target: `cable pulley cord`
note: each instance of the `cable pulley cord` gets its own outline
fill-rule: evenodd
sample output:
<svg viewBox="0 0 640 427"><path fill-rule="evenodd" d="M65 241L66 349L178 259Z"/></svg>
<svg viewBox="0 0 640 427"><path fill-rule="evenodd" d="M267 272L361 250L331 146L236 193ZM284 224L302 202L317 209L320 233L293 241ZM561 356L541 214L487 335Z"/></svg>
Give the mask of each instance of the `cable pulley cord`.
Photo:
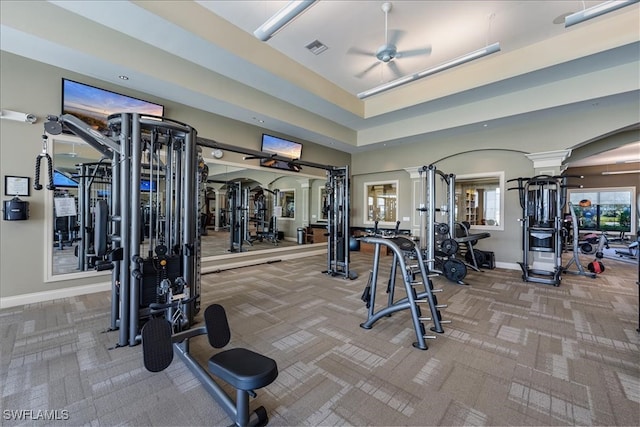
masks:
<svg viewBox="0 0 640 427"><path fill-rule="evenodd" d="M161 157L158 150L158 155L156 160L157 166L152 170L150 175L152 178L151 189L153 192L153 182L155 177L156 187L155 196L156 214L154 219L155 223L156 241L159 242L161 237L160 222L161 209L160 192L159 186L160 180ZM169 136L166 146L165 150L171 149L171 144L172 140ZM154 127L154 140L158 140L158 134ZM162 243L165 244L164 240Z"/></svg>
<svg viewBox="0 0 640 427"><path fill-rule="evenodd" d="M150 179L149 196L149 220L148 232L149 238L149 247L148 251L150 259L153 255L153 249L156 244L154 230L153 230L155 218L157 214L154 207L154 202L153 185L151 181L153 180L154 154L153 150L155 146L156 133L155 129L152 131L149 148L149 175Z"/></svg>
<svg viewBox="0 0 640 427"><path fill-rule="evenodd" d="M166 229L165 232L165 236L162 235L161 224L160 218L162 214L161 208L163 205L160 199L160 170L162 166L161 163L161 154L158 147L158 153L156 156L156 162L157 166L153 169L151 171L152 182L151 187L153 190L153 181L155 180L156 183L155 188L156 188L155 195L156 214L154 219L155 223L156 240L162 244L167 246L166 237ZM165 151L167 152L172 149L174 141L171 135L167 135L167 140L165 146ZM154 127L154 141L158 141L159 137L157 130ZM167 167L166 166L166 158L165 161L165 181L172 178L166 176Z"/></svg>

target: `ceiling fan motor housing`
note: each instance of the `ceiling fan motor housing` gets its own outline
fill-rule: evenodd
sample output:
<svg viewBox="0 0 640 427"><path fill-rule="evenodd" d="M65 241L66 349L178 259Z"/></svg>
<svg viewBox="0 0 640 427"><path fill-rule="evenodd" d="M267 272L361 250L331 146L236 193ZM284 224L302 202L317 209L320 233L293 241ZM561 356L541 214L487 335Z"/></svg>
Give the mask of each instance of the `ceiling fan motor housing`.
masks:
<svg viewBox="0 0 640 427"><path fill-rule="evenodd" d="M395 58L397 51L396 46L392 44L388 44L387 37L388 37L387 18L388 12L391 10L392 6L391 2L384 2L381 7L382 10L385 15L385 45L379 47L376 53L376 57L382 62L386 63Z"/></svg>
<svg viewBox="0 0 640 427"><path fill-rule="evenodd" d="M376 57L381 61L386 63L395 58L397 54L397 49L395 45L383 45L378 49L376 53Z"/></svg>

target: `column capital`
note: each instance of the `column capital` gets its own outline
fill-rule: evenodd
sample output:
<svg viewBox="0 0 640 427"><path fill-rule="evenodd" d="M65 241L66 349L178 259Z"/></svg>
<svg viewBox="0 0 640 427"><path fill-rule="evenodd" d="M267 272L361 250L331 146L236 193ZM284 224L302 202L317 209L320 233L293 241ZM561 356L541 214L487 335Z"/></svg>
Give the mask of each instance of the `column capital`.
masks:
<svg viewBox="0 0 640 427"><path fill-rule="evenodd" d="M566 150L560 150L544 152L525 154L526 157L533 162L534 168L553 167L560 167L563 161L567 159L571 154L571 149Z"/></svg>
<svg viewBox="0 0 640 427"><path fill-rule="evenodd" d="M409 175L411 179L419 179L420 177L420 175L418 171L423 167L421 166L414 166L416 167L411 167L403 168Z"/></svg>

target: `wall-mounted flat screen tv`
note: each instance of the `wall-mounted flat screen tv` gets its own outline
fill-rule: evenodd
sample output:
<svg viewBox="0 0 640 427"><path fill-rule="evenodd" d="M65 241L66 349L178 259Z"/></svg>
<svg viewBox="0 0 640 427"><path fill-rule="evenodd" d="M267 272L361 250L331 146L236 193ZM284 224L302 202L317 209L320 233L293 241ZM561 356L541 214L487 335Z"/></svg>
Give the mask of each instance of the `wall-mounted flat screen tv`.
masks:
<svg viewBox="0 0 640 427"><path fill-rule="evenodd" d="M62 83L62 114L72 114L103 134L108 134L107 119L109 115L122 112L139 113L162 117L164 113L164 106L162 105L113 92L63 78Z"/></svg>
<svg viewBox="0 0 640 427"><path fill-rule="evenodd" d="M302 144L267 134L263 134L262 139L261 152L270 153L289 158L293 160L296 159L300 159L302 150ZM272 159L261 159L261 166L276 168L298 172L301 168L292 166L289 162Z"/></svg>

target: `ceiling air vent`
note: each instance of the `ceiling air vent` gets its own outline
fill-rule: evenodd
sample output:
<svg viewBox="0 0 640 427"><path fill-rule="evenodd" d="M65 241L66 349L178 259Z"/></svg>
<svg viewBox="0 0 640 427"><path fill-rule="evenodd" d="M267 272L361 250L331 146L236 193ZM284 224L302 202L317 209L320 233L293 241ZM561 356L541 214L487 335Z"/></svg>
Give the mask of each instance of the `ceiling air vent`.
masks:
<svg viewBox="0 0 640 427"><path fill-rule="evenodd" d="M328 49L328 47L318 40L316 40L312 42L305 46L309 51L315 55L319 55L320 54Z"/></svg>

